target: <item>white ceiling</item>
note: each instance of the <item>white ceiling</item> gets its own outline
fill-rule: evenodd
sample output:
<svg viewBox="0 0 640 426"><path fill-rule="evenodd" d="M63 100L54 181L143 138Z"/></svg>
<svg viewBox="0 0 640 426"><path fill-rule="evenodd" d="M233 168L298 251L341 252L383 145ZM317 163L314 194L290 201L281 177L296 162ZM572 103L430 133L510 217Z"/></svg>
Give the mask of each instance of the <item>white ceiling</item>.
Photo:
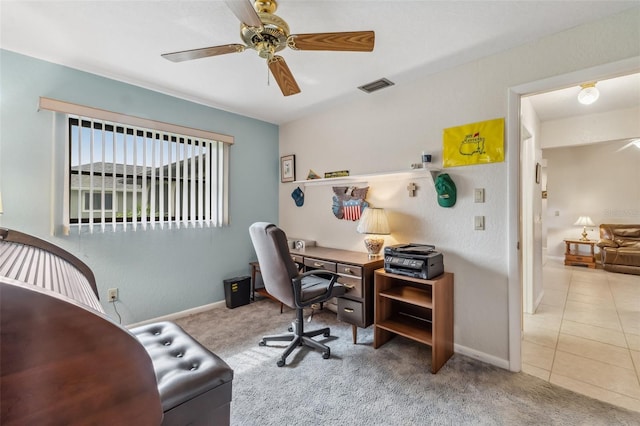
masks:
<svg viewBox="0 0 640 426"><path fill-rule="evenodd" d="M541 121L555 120L569 117L599 113L620 109L640 107L640 74L631 74L624 76L598 81L596 87L600 93L598 100L589 106L578 103L577 96L581 89L578 85L571 87L535 95L529 97L533 108Z"/></svg>
<svg viewBox="0 0 640 426"><path fill-rule="evenodd" d="M274 80L269 78L266 64L253 50L175 64L160 57L162 53L240 42L239 22L223 1L176 0L172 1L56 1L0 0L0 47L9 50L155 90L214 107L274 123L281 124L349 99L376 95L363 93L356 87L384 77L399 85L409 81L414 75L435 72L541 38L548 35L640 5L640 1L482 1L395 1L281 0L276 14L288 21L292 34L322 32L375 30L376 36L375 48L372 53L352 52L284 51L280 53L286 60L303 92L284 98ZM567 114L557 101L540 98L534 103L539 114ZM599 85L605 104L605 81Z"/></svg>

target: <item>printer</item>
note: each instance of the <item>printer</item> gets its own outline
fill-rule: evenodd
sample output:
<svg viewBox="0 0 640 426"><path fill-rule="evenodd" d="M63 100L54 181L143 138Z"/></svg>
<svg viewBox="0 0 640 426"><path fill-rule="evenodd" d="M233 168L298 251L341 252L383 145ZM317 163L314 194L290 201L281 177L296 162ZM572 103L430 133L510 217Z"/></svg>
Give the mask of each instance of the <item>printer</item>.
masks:
<svg viewBox="0 0 640 426"><path fill-rule="evenodd" d="M385 247L384 252L384 268L386 272L408 276L423 279L431 279L443 273L444 273L443 256L441 253L434 251L436 246L410 243L411 244L401 244Z"/></svg>

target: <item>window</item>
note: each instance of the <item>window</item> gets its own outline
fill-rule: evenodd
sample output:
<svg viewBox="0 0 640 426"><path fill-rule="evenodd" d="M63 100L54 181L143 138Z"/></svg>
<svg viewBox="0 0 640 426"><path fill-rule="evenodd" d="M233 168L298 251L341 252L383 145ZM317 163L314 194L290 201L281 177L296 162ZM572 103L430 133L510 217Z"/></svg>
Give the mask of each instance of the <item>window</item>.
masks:
<svg viewBox="0 0 640 426"><path fill-rule="evenodd" d="M100 225L101 229L125 230L130 229L164 227L222 226L228 223L227 212L227 185L228 143L68 114L69 162L68 175L68 208L65 214L65 220L68 225L88 226L92 232L95 225Z"/></svg>
<svg viewBox="0 0 640 426"><path fill-rule="evenodd" d="M83 200L84 204L83 211L87 212L91 210L95 211L99 211L103 209L102 204L103 198L101 193L93 193L90 191L83 191ZM111 210L113 205L113 193L109 192L104 192L104 210ZM90 199L93 195L93 200Z"/></svg>

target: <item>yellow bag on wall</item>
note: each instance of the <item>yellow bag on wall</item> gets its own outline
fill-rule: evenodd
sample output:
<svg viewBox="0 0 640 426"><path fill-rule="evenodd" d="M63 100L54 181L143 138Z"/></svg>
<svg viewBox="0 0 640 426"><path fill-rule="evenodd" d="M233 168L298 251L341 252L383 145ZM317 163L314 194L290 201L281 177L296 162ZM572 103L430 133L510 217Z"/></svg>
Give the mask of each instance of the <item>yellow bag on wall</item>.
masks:
<svg viewBox="0 0 640 426"><path fill-rule="evenodd" d="M451 167L498 162L504 161L504 118L500 118L444 129L443 134L443 167Z"/></svg>

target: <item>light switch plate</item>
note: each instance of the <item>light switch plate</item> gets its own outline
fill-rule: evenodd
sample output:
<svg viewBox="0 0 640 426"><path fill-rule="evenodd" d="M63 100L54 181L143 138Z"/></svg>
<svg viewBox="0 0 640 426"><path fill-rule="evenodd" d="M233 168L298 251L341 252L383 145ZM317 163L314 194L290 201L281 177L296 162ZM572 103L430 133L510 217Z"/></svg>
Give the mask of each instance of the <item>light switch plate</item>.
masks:
<svg viewBox="0 0 640 426"><path fill-rule="evenodd" d="M474 230L483 230L485 229L484 216L475 216L474 219Z"/></svg>
<svg viewBox="0 0 640 426"><path fill-rule="evenodd" d="M474 202L477 203L484 203L484 188L475 188L474 191Z"/></svg>

